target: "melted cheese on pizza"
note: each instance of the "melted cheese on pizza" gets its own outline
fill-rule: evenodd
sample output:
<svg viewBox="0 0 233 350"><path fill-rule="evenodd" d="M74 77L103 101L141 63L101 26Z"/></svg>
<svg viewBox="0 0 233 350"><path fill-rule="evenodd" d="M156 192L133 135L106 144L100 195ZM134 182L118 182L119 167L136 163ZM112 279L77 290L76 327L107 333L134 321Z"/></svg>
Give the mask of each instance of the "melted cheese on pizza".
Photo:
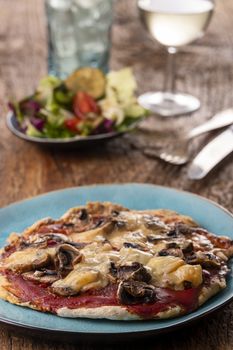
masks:
<svg viewBox="0 0 233 350"><path fill-rule="evenodd" d="M34 268L41 268L47 265L50 260L54 257L56 253L56 249L54 248L41 249L35 248L28 248L21 251L17 251L13 253L8 257L5 259L4 263L4 267L11 270L16 271L23 272L30 271Z"/></svg>
<svg viewBox="0 0 233 350"><path fill-rule="evenodd" d="M171 256L167 256L163 257L155 257L148 261L147 267L149 267L152 274L154 285L159 286L176 289L184 289L184 282L186 281L191 283L193 287L198 287L202 282L202 269L200 265L191 265L187 264L181 259L177 257Z"/></svg>

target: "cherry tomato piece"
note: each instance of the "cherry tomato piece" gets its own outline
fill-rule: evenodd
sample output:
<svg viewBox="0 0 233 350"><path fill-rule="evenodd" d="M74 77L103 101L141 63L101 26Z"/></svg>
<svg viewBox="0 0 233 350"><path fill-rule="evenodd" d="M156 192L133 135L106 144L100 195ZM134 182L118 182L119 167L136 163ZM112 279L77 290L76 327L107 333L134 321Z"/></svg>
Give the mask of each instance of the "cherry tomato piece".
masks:
<svg viewBox="0 0 233 350"><path fill-rule="evenodd" d="M100 114L101 111L100 108L96 102L91 96L84 92L80 91L78 91L74 98L73 103L73 108L75 115L82 119L84 119L86 114L91 113Z"/></svg>
<svg viewBox="0 0 233 350"><path fill-rule="evenodd" d="M65 122L64 123L66 128L73 132L77 133L79 132L78 125L80 123L80 119L75 117L70 119L65 120Z"/></svg>

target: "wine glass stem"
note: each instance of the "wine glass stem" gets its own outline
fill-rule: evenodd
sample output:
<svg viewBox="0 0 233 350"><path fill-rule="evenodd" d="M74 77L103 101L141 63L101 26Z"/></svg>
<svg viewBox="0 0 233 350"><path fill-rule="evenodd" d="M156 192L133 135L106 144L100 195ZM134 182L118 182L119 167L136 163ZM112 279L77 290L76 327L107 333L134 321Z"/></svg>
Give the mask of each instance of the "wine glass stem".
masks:
<svg viewBox="0 0 233 350"><path fill-rule="evenodd" d="M176 89L175 86L175 61L176 57L177 49L173 47L167 47L168 55L166 71L164 86L164 92L174 94Z"/></svg>

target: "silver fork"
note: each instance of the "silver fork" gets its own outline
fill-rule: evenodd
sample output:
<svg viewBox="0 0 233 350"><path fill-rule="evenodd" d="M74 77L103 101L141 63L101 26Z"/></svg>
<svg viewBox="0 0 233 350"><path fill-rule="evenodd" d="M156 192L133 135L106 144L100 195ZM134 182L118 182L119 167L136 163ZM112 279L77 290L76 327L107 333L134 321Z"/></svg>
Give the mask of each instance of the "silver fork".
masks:
<svg viewBox="0 0 233 350"><path fill-rule="evenodd" d="M182 135L182 138L179 138L176 143L171 143L164 147L160 149L154 148L145 148L144 151L145 154L152 157L154 156L159 158L169 163L176 165L182 165L188 162L190 158L189 148L189 144L192 139L202 134L233 124L233 108L222 111L218 113L212 118L208 121L194 128L186 134Z"/></svg>

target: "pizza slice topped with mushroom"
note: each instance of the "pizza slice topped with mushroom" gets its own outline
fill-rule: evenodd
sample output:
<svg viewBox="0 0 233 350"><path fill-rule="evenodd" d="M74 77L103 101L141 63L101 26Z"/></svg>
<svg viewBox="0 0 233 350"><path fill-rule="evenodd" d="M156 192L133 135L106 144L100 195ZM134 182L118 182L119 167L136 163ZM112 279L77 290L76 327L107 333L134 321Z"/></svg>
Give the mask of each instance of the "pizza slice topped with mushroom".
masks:
<svg viewBox="0 0 233 350"><path fill-rule="evenodd" d="M72 208L58 220L48 219L41 220L20 234L12 233L9 237L9 244L0 251L0 297L9 302L65 317L109 318L115 320L131 320L169 318L185 314L195 310L211 297L226 287L226 280L229 269L227 264L233 253L233 244L230 238L217 236L200 227L190 218L169 210L152 210L140 211L130 210L119 205L108 203L91 202L82 207Z"/></svg>

